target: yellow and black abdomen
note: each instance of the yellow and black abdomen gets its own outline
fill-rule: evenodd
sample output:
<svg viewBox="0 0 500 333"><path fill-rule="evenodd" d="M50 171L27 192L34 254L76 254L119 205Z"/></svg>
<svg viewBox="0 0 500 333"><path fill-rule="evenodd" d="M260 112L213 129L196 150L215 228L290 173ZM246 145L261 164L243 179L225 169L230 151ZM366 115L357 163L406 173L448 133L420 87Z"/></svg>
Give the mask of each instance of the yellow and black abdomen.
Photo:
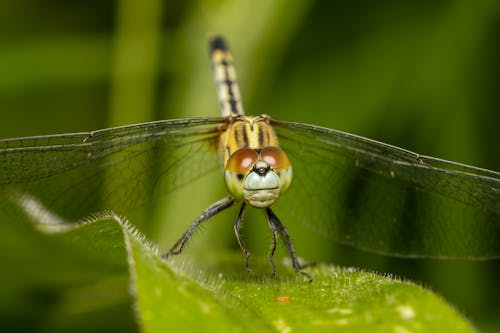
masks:
<svg viewBox="0 0 500 333"><path fill-rule="evenodd" d="M216 85L219 102L221 106L222 117L241 115L244 115L244 111L242 105L241 96L231 53L224 40L220 36L216 36L211 39L209 44L210 50L210 56L212 64L212 68Z"/></svg>

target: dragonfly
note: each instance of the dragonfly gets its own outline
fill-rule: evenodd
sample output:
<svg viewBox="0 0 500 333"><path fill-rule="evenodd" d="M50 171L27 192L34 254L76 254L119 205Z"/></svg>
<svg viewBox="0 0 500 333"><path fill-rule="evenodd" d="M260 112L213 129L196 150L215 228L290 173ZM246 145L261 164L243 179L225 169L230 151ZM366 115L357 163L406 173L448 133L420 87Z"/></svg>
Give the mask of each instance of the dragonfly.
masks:
<svg viewBox="0 0 500 333"><path fill-rule="evenodd" d="M311 277L300 264L289 234L283 223L300 223L339 243L359 249L396 257L483 260L500 258L500 173L424 155L355 135L323 127L274 119L267 115L245 116L232 56L223 37L215 36L209 40L210 57L222 113L221 117L171 119L117 127L88 132L27 137L0 140L0 217L4 219L19 219L29 202L37 202L30 210L45 209L64 221L78 220L100 209L120 213L146 203L153 197L176 189L221 169L229 195L211 205L199 215L163 258L181 253L199 225L235 204L241 205L233 228L237 241L245 257L245 266L249 269L249 252L240 232L245 210L250 207L263 211L273 236L268 258L275 276L277 271L273 258L279 236L290 256L293 269L312 281Z"/></svg>

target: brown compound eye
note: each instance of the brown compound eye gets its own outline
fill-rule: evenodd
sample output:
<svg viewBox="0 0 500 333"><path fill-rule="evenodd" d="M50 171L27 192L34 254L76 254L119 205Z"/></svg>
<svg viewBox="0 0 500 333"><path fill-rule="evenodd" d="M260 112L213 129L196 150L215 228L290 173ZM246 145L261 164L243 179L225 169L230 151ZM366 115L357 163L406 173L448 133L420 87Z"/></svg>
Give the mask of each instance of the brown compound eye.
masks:
<svg viewBox="0 0 500 333"><path fill-rule="evenodd" d="M286 154L283 150L278 147L266 147L261 150L260 155L263 160L269 164L272 169L278 171L285 170L291 167L290 162Z"/></svg>
<svg viewBox="0 0 500 333"><path fill-rule="evenodd" d="M255 163L256 163L258 159L258 155L256 151L252 149L248 148L244 148L239 150L238 150L231 155L226 165L226 170L234 173L241 174L247 174Z"/></svg>

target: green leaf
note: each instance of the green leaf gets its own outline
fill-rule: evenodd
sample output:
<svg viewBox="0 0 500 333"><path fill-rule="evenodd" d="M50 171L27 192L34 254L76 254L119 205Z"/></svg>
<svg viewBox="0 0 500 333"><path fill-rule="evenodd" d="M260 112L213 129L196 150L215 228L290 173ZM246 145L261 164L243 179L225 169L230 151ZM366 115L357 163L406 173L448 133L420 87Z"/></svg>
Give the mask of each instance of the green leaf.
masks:
<svg viewBox="0 0 500 333"><path fill-rule="evenodd" d="M306 268L315 279L311 284L284 264L278 266L279 276L272 278L269 273L270 269L265 262L258 262L253 273L249 274L243 270L242 258L240 253L221 253L200 263L189 256L181 255L168 262L162 260L156 247L149 243L135 228L113 213L105 213L80 224L36 224L35 228L29 224L4 221L0 224L2 256L0 262L5 273L1 275L0 304L2 320L11 331L22 328L32 331L127 331L162 332L168 331L261 332L343 331L356 332L376 331L385 332L419 332L440 331L469 332L475 329L441 298L419 286L393 277L353 269L322 265Z"/></svg>

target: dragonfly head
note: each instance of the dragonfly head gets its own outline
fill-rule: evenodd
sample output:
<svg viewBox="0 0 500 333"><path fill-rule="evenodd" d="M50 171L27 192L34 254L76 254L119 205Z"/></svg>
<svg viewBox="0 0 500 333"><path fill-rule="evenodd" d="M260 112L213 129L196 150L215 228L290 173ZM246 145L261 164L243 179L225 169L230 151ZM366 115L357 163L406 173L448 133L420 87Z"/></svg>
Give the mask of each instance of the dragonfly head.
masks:
<svg viewBox="0 0 500 333"><path fill-rule="evenodd" d="M292 167L285 152L278 147L267 147L259 150L247 148L239 149L231 155L226 164L225 171L225 178L226 184L231 194L237 199L242 199L249 203L252 207L261 208L268 207L274 203L281 193L283 193L290 185L292 178Z"/></svg>

